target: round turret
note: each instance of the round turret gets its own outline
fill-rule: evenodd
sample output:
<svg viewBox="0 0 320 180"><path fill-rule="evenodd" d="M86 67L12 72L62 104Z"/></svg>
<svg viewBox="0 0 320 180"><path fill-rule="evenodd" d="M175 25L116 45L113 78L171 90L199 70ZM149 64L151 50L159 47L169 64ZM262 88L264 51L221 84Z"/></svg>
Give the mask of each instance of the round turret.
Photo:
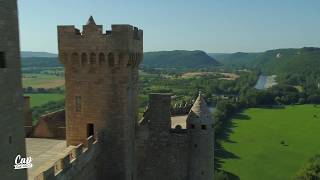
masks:
<svg viewBox="0 0 320 180"><path fill-rule="evenodd" d="M188 174L188 180L206 180L213 179L214 171L214 137L213 120L210 114L210 112L204 99L200 92L188 115L187 122L187 126L189 131L190 139L190 154Z"/></svg>

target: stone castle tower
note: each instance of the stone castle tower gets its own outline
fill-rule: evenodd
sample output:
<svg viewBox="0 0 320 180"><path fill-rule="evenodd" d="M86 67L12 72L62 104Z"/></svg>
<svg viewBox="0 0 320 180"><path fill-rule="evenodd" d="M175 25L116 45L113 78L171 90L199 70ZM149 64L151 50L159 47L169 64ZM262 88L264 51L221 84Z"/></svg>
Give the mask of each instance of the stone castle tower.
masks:
<svg viewBox="0 0 320 180"><path fill-rule="evenodd" d="M66 91L65 92L66 102L65 106L66 110L66 136L68 145L76 145L86 142L86 138L90 136L99 137L99 141L102 142L102 155L99 159L97 166L99 169L97 179L106 179L129 180L135 179L135 171L136 164L134 156L136 116L137 104L137 100L138 66L142 60L143 52L143 31L130 25L112 25L111 31L103 32L101 25L97 25L91 16L86 25L83 26L83 31L81 32L73 26L58 26L58 45L60 61L64 64L65 68Z"/></svg>
<svg viewBox="0 0 320 180"><path fill-rule="evenodd" d="M189 145L190 154L188 176L190 180L206 180L213 179L214 171L214 139L213 120L210 115L210 113L205 101L201 93L200 93L196 100L188 115L187 120L187 127L189 128L190 140L190 147Z"/></svg>
<svg viewBox="0 0 320 180"><path fill-rule="evenodd" d="M25 169L15 170L13 165L15 164L15 158L18 154L22 157L26 157L23 123L24 123L23 112L23 101L21 75L20 58L19 36L18 25L17 2L16 0L0 0L0 75L0 148L1 152L0 157L0 165L1 179L19 180L23 180L27 178Z"/></svg>
<svg viewBox="0 0 320 180"><path fill-rule="evenodd" d="M201 93L200 93L184 121L180 121L180 124L173 123L173 118L170 111L171 98L170 94L157 93L149 94L149 106L137 129L137 140L136 142L138 166L138 180L147 180L151 179L156 180L212 180L214 175L214 135L213 120L210 115L207 105Z"/></svg>

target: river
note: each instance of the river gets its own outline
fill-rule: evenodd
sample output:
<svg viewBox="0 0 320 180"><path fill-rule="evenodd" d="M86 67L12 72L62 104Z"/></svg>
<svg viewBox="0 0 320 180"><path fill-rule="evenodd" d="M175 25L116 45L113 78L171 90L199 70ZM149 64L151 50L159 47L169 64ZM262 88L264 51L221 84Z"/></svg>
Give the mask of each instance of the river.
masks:
<svg viewBox="0 0 320 180"><path fill-rule="evenodd" d="M265 90L277 84L276 79L275 81L276 75L264 76L266 75L260 75L258 80L255 86L255 88L261 90Z"/></svg>

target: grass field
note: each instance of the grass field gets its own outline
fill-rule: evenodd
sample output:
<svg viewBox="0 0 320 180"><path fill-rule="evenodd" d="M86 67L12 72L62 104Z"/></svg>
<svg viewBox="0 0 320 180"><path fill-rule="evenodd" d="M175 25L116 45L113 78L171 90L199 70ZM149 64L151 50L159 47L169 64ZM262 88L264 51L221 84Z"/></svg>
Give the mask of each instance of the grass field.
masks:
<svg viewBox="0 0 320 180"><path fill-rule="evenodd" d="M23 77L23 87L44 88L51 88L60 87L64 85L64 78L63 76L59 76L47 74L24 74Z"/></svg>
<svg viewBox="0 0 320 180"><path fill-rule="evenodd" d="M42 94L23 94L26 96L30 96L31 106L32 107L36 106L40 106L50 101L56 101L64 99L64 95L62 94L53 94L46 93Z"/></svg>
<svg viewBox="0 0 320 180"><path fill-rule="evenodd" d="M229 125L226 129L226 134L223 135L224 139L221 144L216 153L218 157L218 165L224 170L232 174L237 178L248 180L284 180L292 178L300 168L304 166L308 159L320 152L320 107L315 107L312 105L299 105L295 106L289 106L283 109L271 109L255 108L249 109L240 114L236 115Z"/></svg>

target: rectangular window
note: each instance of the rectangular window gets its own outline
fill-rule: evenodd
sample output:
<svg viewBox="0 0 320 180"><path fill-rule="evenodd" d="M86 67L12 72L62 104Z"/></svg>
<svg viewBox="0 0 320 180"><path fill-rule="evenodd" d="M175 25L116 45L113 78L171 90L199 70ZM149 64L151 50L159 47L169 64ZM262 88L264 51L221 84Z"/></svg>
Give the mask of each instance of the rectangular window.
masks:
<svg viewBox="0 0 320 180"><path fill-rule="evenodd" d="M0 52L0 68L6 68L6 60L5 53L4 52Z"/></svg>
<svg viewBox="0 0 320 180"><path fill-rule="evenodd" d="M201 125L201 129L206 130L206 128L207 130L206 125Z"/></svg>
<svg viewBox="0 0 320 180"><path fill-rule="evenodd" d="M76 96L75 101L75 108L76 112L81 112L81 96Z"/></svg>
<svg viewBox="0 0 320 180"><path fill-rule="evenodd" d="M93 136L94 134L94 124L90 124L92 123L88 124L87 125L87 137Z"/></svg>

